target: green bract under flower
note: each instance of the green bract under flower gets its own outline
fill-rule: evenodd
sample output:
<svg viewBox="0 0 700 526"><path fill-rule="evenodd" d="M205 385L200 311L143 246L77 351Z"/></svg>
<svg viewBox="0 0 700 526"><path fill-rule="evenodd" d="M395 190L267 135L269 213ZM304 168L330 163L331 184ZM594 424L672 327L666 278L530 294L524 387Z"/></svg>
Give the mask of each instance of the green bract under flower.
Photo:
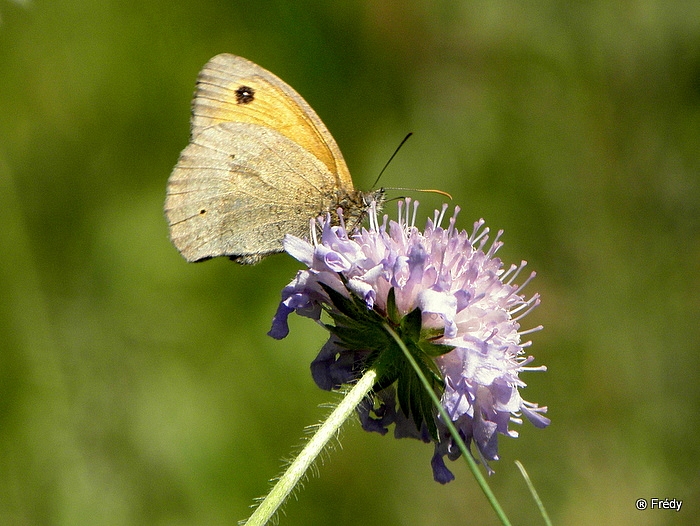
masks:
<svg viewBox="0 0 700 526"><path fill-rule="evenodd" d="M432 464L435 480L444 483L454 478L444 463L444 455L453 460L460 454L412 368L384 325L391 327L400 337L439 397L445 409L468 445L474 442L481 461L497 460L497 432L515 437L518 433L509 429L510 422L519 423L523 414L537 427L545 427L550 421L542 415L547 409L521 399L518 388L526 386L518 377L519 371L547 369L526 366L534 359L523 354L530 342L521 343L521 336L541 328L520 331L519 321L540 302L537 294L526 300L520 293L534 273L520 286L512 284L526 263L503 270L501 261L493 255L501 247L500 232L485 252L489 232L481 219L470 234L455 229L457 207L446 228L441 228L447 204L428 221L424 232L414 226L417 201L411 216L409 199L399 205L399 221L388 221L387 215L380 226L374 207L370 213L370 227L348 236L343 225L333 226L328 219L317 222L321 229L320 242L312 223L312 243L287 235L284 250L307 265L285 289L269 335L280 339L288 334L287 317L292 311L319 321L324 310L334 323L324 325L332 334L312 364L312 373L318 385L328 390L354 381L370 366L379 373L374 398L358 408L364 429L386 433L390 424L395 424L395 437L409 436L436 443Z"/></svg>

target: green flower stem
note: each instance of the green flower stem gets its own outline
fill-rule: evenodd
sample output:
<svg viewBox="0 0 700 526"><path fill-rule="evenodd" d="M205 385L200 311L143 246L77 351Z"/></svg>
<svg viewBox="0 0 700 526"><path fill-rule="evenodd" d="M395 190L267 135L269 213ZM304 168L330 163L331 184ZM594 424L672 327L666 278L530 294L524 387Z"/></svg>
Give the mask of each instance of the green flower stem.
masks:
<svg viewBox="0 0 700 526"><path fill-rule="evenodd" d="M545 508L543 503L540 498L528 474L521 462L516 460L515 463L524 479L526 484L530 491L534 501L535 501L546 525L548 526L552 526L552 523Z"/></svg>
<svg viewBox="0 0 700 526"><path fill-rule="evenodd" d="M376 372L370 368L360 379L348 393L311 438L303 449L279 479L268 495L264 499L250 517L244 524L248 526L259 526L267 523L272 517L332 437L336 435L343 423L351 416L358 405L371 390L377 378Z"/></svg>
<svg viewBox="0 0 700 526"><path fill-rule="evenodd" d="M387 323L383 323L384 327L388 334L392 336L402 350L407 360L409 361L438 410L443 421L458 445L464 459L480 487L503 525L510 526L510 522L487 483L466 445L460 436L451 419L435 394L427 379L421 370L418 364L396 332Z"/></svg>

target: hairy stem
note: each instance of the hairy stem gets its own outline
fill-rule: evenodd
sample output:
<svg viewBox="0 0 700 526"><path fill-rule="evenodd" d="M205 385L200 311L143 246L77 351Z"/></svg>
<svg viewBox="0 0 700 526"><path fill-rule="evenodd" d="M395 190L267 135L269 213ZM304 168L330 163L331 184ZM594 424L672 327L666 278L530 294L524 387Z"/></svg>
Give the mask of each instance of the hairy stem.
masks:
<svg viewBox="0 0 700 526"><path fill-rule="evenodd" d="M279 479L268 495L263 500L246 522L242 523L248 526L259 526L265 524L272 518L279 507L285 500L302 477L332 437L336 435L342 425L353 413L355 409L370 391L376 380L376 372L370 368L358 381L329 416L307 443L303 449Z"/></svg>

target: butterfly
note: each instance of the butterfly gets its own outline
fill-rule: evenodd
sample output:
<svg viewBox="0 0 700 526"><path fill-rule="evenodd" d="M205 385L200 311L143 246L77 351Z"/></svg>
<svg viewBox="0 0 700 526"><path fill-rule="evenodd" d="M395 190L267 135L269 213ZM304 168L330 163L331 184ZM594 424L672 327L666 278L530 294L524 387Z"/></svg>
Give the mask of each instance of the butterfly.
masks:
<svg viewBox="0 0 700 526"><path fill-rule="evenodd" d="M283 251L282 240L286 234L308 238L310 219L330 213L333 220L338 222L337 209L342 209L346 224L353 227L359 224L373 201L379 209L384 201L384 189L367 192L355 190L346 164L335 140L315 112L297 92L276 76L255 63L231 54L221 54L212 58L199 73L192 108L190 143L182 152L169 178L164 209L172 242L187 261L194 262L224 255L241 264L255 264L267 256Z"/></svg>

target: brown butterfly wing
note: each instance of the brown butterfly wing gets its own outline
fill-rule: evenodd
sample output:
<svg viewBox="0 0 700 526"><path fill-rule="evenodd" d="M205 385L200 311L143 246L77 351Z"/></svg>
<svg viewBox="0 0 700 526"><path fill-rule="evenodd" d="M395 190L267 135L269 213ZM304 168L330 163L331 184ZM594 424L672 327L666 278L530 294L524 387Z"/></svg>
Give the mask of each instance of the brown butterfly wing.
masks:
<svg viewBox="0 0 700 526"><path fill-rule="evenodd" d="M207 63L199 74L192 112L193 113L191 135L196 136L202 129L224 122L247 122L272 128L294 141L318 158L336 178L336 187L348 190L354 189L351 178L341 152L332 136L316 113L296 91L275 75L258 65L241 57L229 54L221 54L214 57Z"/></svg>
<svg viewBox="0 0 700 526"><path fill-rule="evenodd" d="M256 263L265 256L282 250L281 242L285 234L307 237L309 229L309 219L331 209L338 200L327 167L307 151L275 130L247 123L223 123L204 130L184 150L170 178L165 206L172 241L189 262L220 256L228 256L241 263Z"/></svg>
<svg viewBox="0 0 700 526"><path fill-rule="evenodd" d="M183 152L169 179L165 206L172 242L189 262L220 256L228 256L242 263L255 263L267 255L283 250L281 241L286 233L302 236L308 233L308 219L335 208L343 202L354 204L362 197L353 188L347 167L333 138L310 106L290 87L271 73L249 61L224 53L210 60L199 75L193 106L191 142Z"/></svg>

